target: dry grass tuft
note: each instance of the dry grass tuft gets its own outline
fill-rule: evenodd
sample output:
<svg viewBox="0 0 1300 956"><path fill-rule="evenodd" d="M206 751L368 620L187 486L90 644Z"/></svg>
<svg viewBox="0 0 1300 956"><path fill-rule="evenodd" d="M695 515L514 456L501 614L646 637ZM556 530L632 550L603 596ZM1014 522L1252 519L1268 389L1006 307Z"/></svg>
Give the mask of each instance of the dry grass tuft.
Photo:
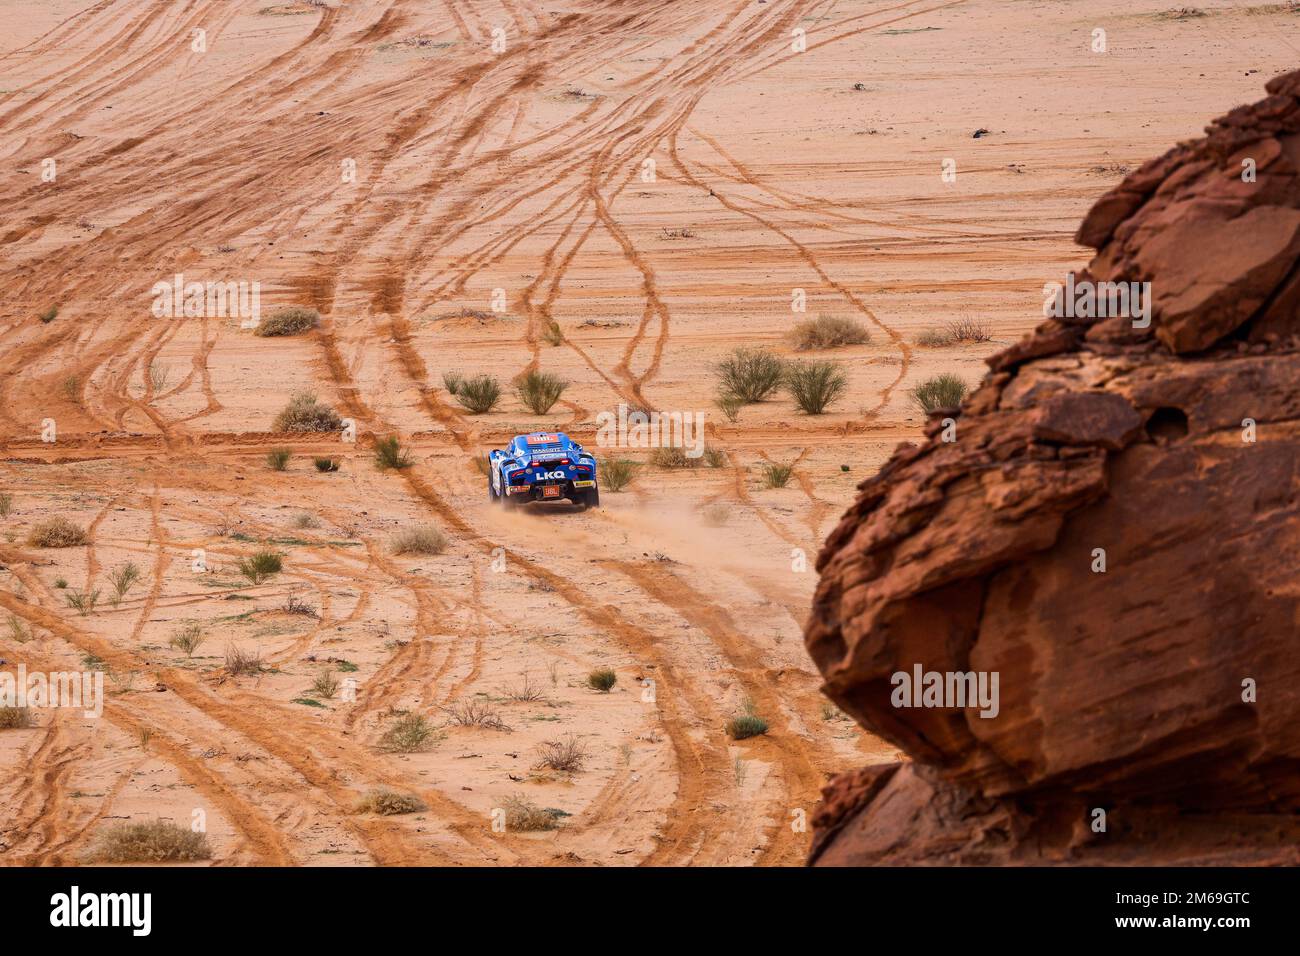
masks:
<svg viewBox="0 0 1300 956"><path fill-rule="evenodd" d="M524 673L520 684L507 686L501 689L501 694L509 700L527 703L542 702L547 700L544 690L538 685L533 684L529 673Z"/></svg>
<svg viewBox="0 0 1300 956"><path fill-rule="evenodd" d="M483 414L491 411L498 403L501 393L501 388L497 379L489 375L483 374L462 381L455 395L459 403L472 414Z"/></svg>
<svg viewBox="0 0 1300 956"><path fill-rule="evenodd" d="M782 488L786 486L793 475L793 465L774 463L766 463L762 467L764 487L769 488Z"/></svg>
<svg viewBox="0 0 1300 956"><path fill-rule="evenodd" d="M378 470L383 471L391 469L402 470L411 466L413 462L408 451L402 448L398 436L389 436L377 441L375 447L375 465Z"/></svg>
<svg viewBox="0 0 1300 956"><path fill-rule="evenodd" d="M211 853L206 834L196 832L167 821L158 820L146 823L124 823L113 825L100 832L87 855L87 862L118 863L142 862L147 863L182 862L211 859Z"/></svg>
<svg viewBox="0 0 1300 956"><path fill-rule="evenodd" d="M504 800L502 808L505 812L506 830L520 832L547 831L558 829L559 824L559 816L556 812L538 807L520 795L513 795Z"/></svg>
<svg viewBox="0 0 1300 956"><path fill-rule="evenodd" d="M266 669L260 659L260 651L255 650L249 651L229 644L226 651L225 664L227 672L232 676L251 676L263 673Z"/></svg>
<svg viewBox="0 0 1300 956"><path fill-rule="evenodd" d="M398 719L380 738L379 747L387 752L412 753L424 749L434 736L434 729L423 716L416 714L406 714Z"/></svg>
<svg viewBox="0 0 1300 956"><path fill-rule="evenodd" d="M488 702L479 698L470 698L453 702L443 709L449 721L457 726L476 727L492 730L507 732L511 730L498 713Z"/></svg>
<svg viewBox="0 0 1300 956"><path fill-rule="evenodd" d="M942 373L923 382L912 390L911 395L914 403L928 415L940 409L957 408L967 393L967 385L953 373Z"/></svg>
<svg viewBox="0 0 1300 956"><path fill-rule="evenodd" d="M13 729L25 729L36 726L29 707L0 707L0 730Z"/></svg>
<svg viewBox="0 0 1300 956"><path fill-rule="evenodd" d="M756 349L738 348L718 365L720 394L733 397L746 404L756 403L764 400L779 388L784 378L785 364L778 356Z"/></svg>
<svg viewBox="0 0 1300 956"><path fill-rule="evenodd" d="M991 334L987 325L973 318L967 317L946 324L945 331L950 342L957 343L982 343L991 340Z"/></svg>
<svg viewBox="0 0 1300 956"><path fill-rule="evenodd" d="M64 517L56 517L37 524L28 535L27 542L30 546L48 548L61 548L87 545L88 537L84 529Z"/></svg>
<svg viewBox="0 0 1300 956"><path fill-rule="evenodd" d="M333 672L328 669L323 669L315 679L311 687L311 693L318 698L330 700L338 693L340 682Z"/></svg>
<svg viewBox="0 0 1300 956"><path fill-rule="evenodd" d="M599 474L606 490L613 492L619 492L630 483L635 475L636 463L627 459L613 459L600 464Z"/></svg>
<svg viewBox="0 0 1300 956"><path fill-rule="evenodd" d="M315 310L301 307L293 307L278 310L259 323L254 331L257 336L266 337L289 336L302 333L318 326L320 321L319 313Z"/></svg>
<svg viewBox="0 0 1300 956"><path fill-rule="evenodd" d="M575 773L582 770L588 755L585 743L571 735L561 739L543 742L538 745L539 760L534 769L542 768L565 773Z"/></svg>
<svg viewBox="0 0 1300 956"><path fill-rule="evenodd" d="M282 570L282 556L276 552L262 551L240 560L237 565L241 573L253 584L260 584L272 575L278 573Z"/></svg>
<svg viewBox="0 0 1300 956"><path fill-rule="evenodd" d="M516 393L521 402L532 412L539 415L548 413L559 399L569 383L553 374L533 369L521 376L516 385Z"/></svg>
<svg viewBox="0 0 1300 956"><path fill-rule="evenodd" d="M390 547L392 553L399 555L415 554L422 555L438 555L443 553L448 545L448 539L442 531L433 525L423 524L402 530L391 540Z"/></svg>
<svg viewBox="0 0 1300 956"><path fill-rule="evenodd" d="M381 815L398 815L424 811L428 808L419 797L413 794L401 794L386 788L382 788L366 792L355 805L355 813L373 813Z"/></svg>
<svg viewBox="0 0 1300 956"><path fill-rule="evenodd" d="M186 626L176 633L169 642L171 646L185 653L188 657L192 658L194 653L204 641L205 637L199 624L195 623Z"/></svg>
<svg viewBox="0 0 1300 956"><path fill-rule="evenodd" d="M294 395L289 402L277 415L273 423L273 430L279 432L328 432L342 430L342 420L332 407L320 402L312 392L301 392Z"/></svg>
<svg viewBox="0 0 1300 956"><path fill-rule="evenodd" d="M839 316L827 315L819 315L816 319L800 322L790 334L791 343L796 350L802 351L827 349L855 345L870 344L870 334L867 328L859 321Z"/></svg>
<svg viewBox="0 0 1300 956"><path fill-rule="evenodd" d="M821 415L832 402L841 397L848 387L848 377L839 365L829 362L799 362L791 365L787 371L786 387L800 409L810 415Z"/></svg>

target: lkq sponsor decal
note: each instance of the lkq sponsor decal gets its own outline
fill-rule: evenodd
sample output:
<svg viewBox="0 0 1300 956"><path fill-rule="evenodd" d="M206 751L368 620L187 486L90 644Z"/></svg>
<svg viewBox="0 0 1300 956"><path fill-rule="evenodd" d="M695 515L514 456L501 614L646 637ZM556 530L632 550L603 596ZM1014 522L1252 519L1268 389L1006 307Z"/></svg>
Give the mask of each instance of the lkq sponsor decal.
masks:
<svg viewBox="0 0 1300 956"><path fill-rule="evenodd" d="M51 898L50 926L58 928L95 927L129 927L136 937L148 936L151 931L151 893L82 893L77 885L73 885L68 893L56 893Z"/></svg>

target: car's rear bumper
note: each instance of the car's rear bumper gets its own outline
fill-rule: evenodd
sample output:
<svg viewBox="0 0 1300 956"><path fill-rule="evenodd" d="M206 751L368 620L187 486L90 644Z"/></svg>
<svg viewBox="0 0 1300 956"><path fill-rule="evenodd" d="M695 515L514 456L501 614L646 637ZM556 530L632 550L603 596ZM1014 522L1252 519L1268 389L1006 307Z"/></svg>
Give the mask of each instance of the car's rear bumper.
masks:
<svg viewBox="0 0 1300 956"><path fill-rule="evenodd" d="M508 487L508 496L510 500L517 502L575 500L597 486L594 480L571 480L562 482L541 482L528 485L517 485ZM558 489L549 495L545 492L547 488Z"/></svg>

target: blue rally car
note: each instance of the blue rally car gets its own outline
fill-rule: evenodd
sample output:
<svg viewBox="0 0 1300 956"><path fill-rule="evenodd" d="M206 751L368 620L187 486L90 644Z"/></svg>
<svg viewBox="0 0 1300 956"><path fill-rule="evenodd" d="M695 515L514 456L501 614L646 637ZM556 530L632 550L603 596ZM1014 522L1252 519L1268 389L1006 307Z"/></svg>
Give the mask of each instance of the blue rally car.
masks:
<svg viewBox="0 0 1300 956"><path fill-rule="evenodd" d="M570 500L583 508L600 506L597 482L597 466L595 458L563 433L535 432L515 437L504 450L494 448L489 455L488 494L492 502L512 506L520 502Z"/></svg>

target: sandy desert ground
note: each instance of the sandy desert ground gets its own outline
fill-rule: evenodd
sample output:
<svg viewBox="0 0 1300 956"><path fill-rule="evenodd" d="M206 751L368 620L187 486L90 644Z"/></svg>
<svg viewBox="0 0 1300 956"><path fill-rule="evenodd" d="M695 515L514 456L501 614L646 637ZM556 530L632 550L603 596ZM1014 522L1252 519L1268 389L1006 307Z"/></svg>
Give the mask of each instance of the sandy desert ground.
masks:
<svg viewBox="0 0 1300 956"><path fill-rule="evenodd" d="M740 0L327 0L0 0L0 489L12 502L0 525L0 656L9 670L105 670L104 717L39 709L34 727L0 731L0 863L75 864L111 822L204 817L215 865L799 864L808 846L799 824L829 774L896 755L825 703L801 642L817 549L862 480L923 426L908 389L941 371L978 381L985 357L1037 323L1044 285L1084 259L1070 237L1083 209L1126 170L1248 99L1300 53L1300 5L1205 1L1193 12L1143 0ZM622 404L704 413L717 467L642 470L597 511L550 505L508 513L490 506L474 457L528 429L562 429L594 449L596 415ZM825 416L802 415L784 393L727 421L714 406L716 362L740 344L791 356L791 326L820 313L859 318L872 342L815 355L845 364L851 389ZM192 281L260 282L263 311L294 304L319 310L322 327L300 337L257 338L233 318L155 318L150 289L179 272ZM510 392L493 413L472 416L444 389L443 372L490 373L505 382L534 367L572 382L552 414L535 417ZM276 411L307 389L357 423L357 442L272 432ZM564 813L555 831L494 833L491 812L513 796ZM59 514L88 529L89 545L55 550L25 543L34 524ZM379 744L392 723L413 712L437 728L423 751L393 754ZM355 811L359 796L380 786L420 796L427 810L393 817ZM990 342L922 348L917 333L965 317L987 325ZM427 522L451 539L440 556L394 555L392 535ZM586 746L586 766L571 774L538 769L538 745L571 737ZM255 586L238 574L237 560L265 546L284 554L284 571ZM377 471L372 441L393 433L413 450L413 468ZM447 709L470 700L496 711L509 730L455 726ZM771 724L766 735L735 742L722 729L748 703ZM260 653L264 674L230 676L227 647ZM355 701L310 690L323 669L355 684ZM115 606L107 576L130 561L143 575ZM197 623L207 638L191 658L169 644L175 633ZM788 487L764 488L763 463L794 462ZM598 666L618 672L610 694L586 686ZM99 606L79 614L66 598L99 589ZM283 473L264 462L272 447L295 450ZM311 455L338 456L339 472L317 473ZM292 593L319 616L283 610Z"/></svg>

